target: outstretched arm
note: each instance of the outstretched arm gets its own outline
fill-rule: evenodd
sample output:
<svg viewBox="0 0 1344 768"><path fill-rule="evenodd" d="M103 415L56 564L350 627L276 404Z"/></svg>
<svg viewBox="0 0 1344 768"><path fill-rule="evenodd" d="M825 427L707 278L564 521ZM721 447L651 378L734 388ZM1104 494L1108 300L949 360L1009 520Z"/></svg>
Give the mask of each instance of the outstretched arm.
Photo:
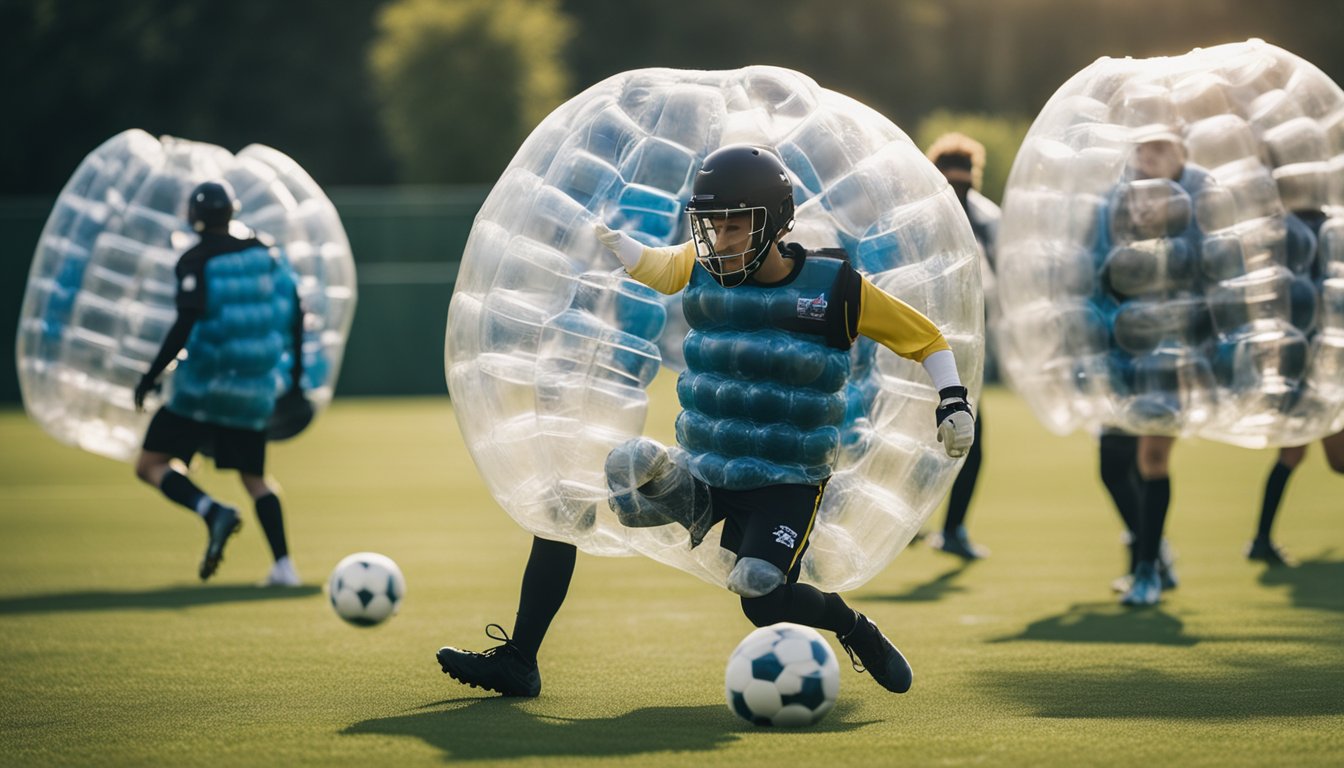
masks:
<svg viewBox="0 0 1344 768"><path fill-rule="evenodd" d="M861 282L858 332L882 344L900 356L919 362L923 365L939 395L939 403L935 415L938 437L949 456L955 458L965 455L974 439L974 418L967 398L969 394L959 378L954 355L941 332L925 315L862 278Z"/></svg>
<svg viewBox="0 0 1344 768"><path fill-rule="evenodd" d="M676 246L656 247L646 247L622 231L612 229L597 221L593 227L598 240L607 248L616 255L632 278L666 295L675 294L688 284L695 262L694 242L690 241Z"/></svg>
<svg viewBox="0 0 1344 768"><path fill-rule="evenodd" d="M156 380L183 349L199 316L198 312L189 309L179 308L177 317L148 371L143 375L134 392L134 401L137 412L143 410L144 400L148 392L154 388Z"/></svg>

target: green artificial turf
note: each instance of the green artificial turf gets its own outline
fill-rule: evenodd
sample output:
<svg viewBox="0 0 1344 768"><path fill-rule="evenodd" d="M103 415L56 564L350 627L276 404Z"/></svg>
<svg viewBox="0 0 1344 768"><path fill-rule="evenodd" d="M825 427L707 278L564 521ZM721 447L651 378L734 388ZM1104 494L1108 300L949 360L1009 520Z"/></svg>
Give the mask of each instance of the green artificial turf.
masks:
<svg viewBox="0 0 1344 768"><path fill-rule="evenodd" d="M581 557L570 595L541 652L544 692L538 700L506 700L461 686L440 673L433 654L441 644L485 648L487 622L510 627L530 538L492 502L466 454L447 399L340 400L299 440L273 447L270 468L281 483L292 552L307 586L289 591L256 588L270 561L250 510L215 580L203 585L194 576L205 534L202 524L135 480L130 467L59 445L15 410L0 412L0 763L18 765L617 765L703 766L964 765L1340 765L1344 749L1344 478L1329 474L1317 445L1292 479L1277 529L1278 539L1304 562L1297 569L1270 572L1243 559L1273 455L1190 441L1175 448L1169 537L1179 552L1180 585L1157 609L1122 610L1107 586L1123 567L1118 520L1097 478L1095 444L1087 435L1050 436L1010 392L994 389L986 394L985 467L970 518L971 531L994 555L969 567L917 544L850 598L903 649L917 672L912 692L896 697L843 664L839 705L818 727L792 732L757 728L738 721L723 704L723 669L730 651L750 629L733 595L648 559ZM400 615L373 630L348 627L333 615L320 588L340 557L361 550L382 552L400 563L409 587ZM209 491L236 504L245 497L236 479L205 465L193 475ZM658 433L665 436L672 412L658 411Z"/></svg>

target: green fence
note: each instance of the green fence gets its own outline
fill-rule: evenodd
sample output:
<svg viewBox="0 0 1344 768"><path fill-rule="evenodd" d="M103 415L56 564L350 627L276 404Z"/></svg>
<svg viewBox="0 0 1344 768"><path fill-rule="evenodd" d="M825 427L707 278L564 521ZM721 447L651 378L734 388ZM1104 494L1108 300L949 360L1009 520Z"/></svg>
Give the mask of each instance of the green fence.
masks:
<svg viewBox="0 0 1344 768"><path fill-rule="evenodd" d="M485 187L456 187L339 188L327 190L347 230L357 266L359 298L337 389L338 395L446 394L443 366L443 346L446 315L459 260L474 217L489 190ZM15 403L21 399L14 360L17 323L32 256L42 228L54 202L53 198L9 198L0 201L0 350L6 362L0 380L0 402Z"/></svg>

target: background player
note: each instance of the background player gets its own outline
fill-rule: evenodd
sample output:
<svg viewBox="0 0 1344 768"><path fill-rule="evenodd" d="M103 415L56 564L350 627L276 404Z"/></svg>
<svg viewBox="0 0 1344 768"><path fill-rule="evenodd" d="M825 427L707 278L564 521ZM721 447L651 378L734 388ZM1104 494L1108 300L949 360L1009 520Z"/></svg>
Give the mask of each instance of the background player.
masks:
<svg viewBox="0 0 1344 768"><path fill-rule="evenodd" d="M264 583L292 587L301 582L288 553L280 500L265 477L266 426L273 413L279 390L301 393L303 318L292 271L279 252L257 236L240 238L230 234L230 223L239 206L227 182L213 181L201 184L189 195L188 221L202 239L180 257L177 266L176 319L155 359L134 390L135 406L142 410L146 395L157 387L157 379L184 348L188 354L174 372L171 399L153 416L134 469L138 478L161 491L169 499L203 517L209 538L198 572L202 581L211 577L219 565L226 542L241 526L238 511L211 498L172 465L175 459L187 464L197 452L211 453L218 469L235 469L252 500L275 561ZM280 368L287 350L290 362L287 371Z"/></svg>

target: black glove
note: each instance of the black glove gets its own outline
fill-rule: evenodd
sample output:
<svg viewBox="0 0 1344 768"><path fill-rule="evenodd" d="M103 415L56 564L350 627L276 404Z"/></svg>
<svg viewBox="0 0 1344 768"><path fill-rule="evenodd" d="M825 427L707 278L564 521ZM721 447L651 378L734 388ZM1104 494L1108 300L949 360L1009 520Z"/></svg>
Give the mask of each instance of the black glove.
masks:
<svg viewBox="0 0 1344 768"><path fill-rule="evenodd" d="M155 380L146 375L142 377L140 381L136 386L134 390L134 404L136 412L143 412L144 408L144 401L146 396L149 392L158 390L158 385Z"/></svg>
<svg viewBox="0 0 1344 768"><path fill-rule="evenodd" d="M939 393L940 401L935 413L938 440L944 444L945 450L950 457L957 458L966 454L974 440L974 417L967 399L968 392L966 388L961 386L943 388Z"/></svg>

